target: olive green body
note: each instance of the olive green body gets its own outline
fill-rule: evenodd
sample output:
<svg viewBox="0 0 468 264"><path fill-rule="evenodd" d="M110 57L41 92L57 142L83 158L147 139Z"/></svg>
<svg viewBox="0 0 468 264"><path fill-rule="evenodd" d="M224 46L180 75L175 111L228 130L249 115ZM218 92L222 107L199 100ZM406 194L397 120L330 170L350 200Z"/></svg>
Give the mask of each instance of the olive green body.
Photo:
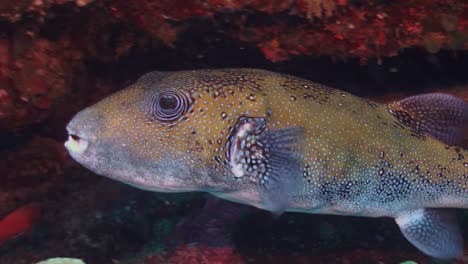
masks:
<svg viewBox="0 0 468 264"><path fill-rule="evenodd" d="M229 138L235 131L237 123L241 117L264 118L268 132L293 127L301 127L303 131L297 151L300 157L301 177L297 178L301 187L288 194L292 199L286 210L295 211L374 216L391 216L401 211L427 207L467 207L467 163L468 151L462 148L450 146L417 131L407 123L408 115L398 104L383 105L305 80L291 76L253 69L229 69L225 70L206 70L147 74L128 88L79 113L70 124L68 128L72 135L82 123L86 122L80 133L93 136L89 137L94 148L90 148L88 156L71 153L75 159L96 172L141 188L159 191L206 191L224 198L264 208L255 184L246 177L234 177L227 157L229 150ZM189 97L190 106L179 120L169 123L161 121L151 115L151 95L169 90L181 90Z"/></svg>

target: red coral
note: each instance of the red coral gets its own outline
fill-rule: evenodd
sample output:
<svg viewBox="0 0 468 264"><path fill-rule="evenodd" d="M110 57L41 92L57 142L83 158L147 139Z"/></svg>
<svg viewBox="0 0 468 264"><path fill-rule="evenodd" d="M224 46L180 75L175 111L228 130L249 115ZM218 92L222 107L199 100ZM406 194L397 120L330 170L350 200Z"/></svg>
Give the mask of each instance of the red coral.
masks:
<svg viewBox="0 0 468 264"><path fill-rule="evenodd" d="M116 0L111 2L100 2L101 6L105 4L116 18L129 20L169 46L174 47L177 39L187 28L196 27L192 20L199 19L210 22L213 27L221 30L227 26L229 30L224 31L232 37L256 45L271 61L282 61L296 55L329 55L341 57L357 57L362 58L388 56L394 56L402 49L412 47L422 47L433 53L445 48L468 49L468 2L453 0L424 0L380 2L369 0L360 1L360 5L356 6L348 0L190 0L163 0L159 1L141 0L128 1L124 0ZM25 0L13 5L6 1L0 0L0 16L17 19L19 13L33 10L43 15L53 3L69 2L73 0L54 1L50 0L35 1ZM87 4L94 0L74 0L77 5ZM47 108L47 100L43 100L38 105ZM236 19L231 13L239 14ZM221 19L228 14L228 20ZM258 12L263 14L259 19Z"/></svg>
<svg viewBox="0 0 468 264"><path fill-rule="evenodd" d="M293 4L295 0L208 0L209 5L213 10L217 12L221 12L224 10L229 10L233 11L245 9L252 9L257 11L271 14L286 11L290 9Z"/></svg>
<svg viewBox="0 0 468 264"><path fill-rule="evenodd" d="M366 263L375 262L375 260L380 260L385 263L394 262L402 262L406 259L410 258L419 263L423 263L427 262L426 257L420 253L416 254L411 251L401 251L388 253L388 249L384 252L381 250L362 250L358 249L344 250L340 250L330 254L324 253L320 253L309 255L303 255L285 252L279 253L270 252L270 253L260 252L249 252L248 261L243 259L240 255L235 253L231 248L213 248L197 245L190 246L185 245L178 248L171 254L167 253L148 257L142 262L145 264L176 264L180 263L195 264L219 264L223 263L232 264L255 263L269 263L271 264L288 263Z"/></svg>
<svg viewBox="0 0 468 264"><path fill-rule="evenodd" d="M160 39L169 46L172 46L181 30L180 27L170 24L171 21L179 21L196 17L210 17L213 13L209 10L207 5L204 1L198 0L168 0L156 1L138 0L132 1L120 0L116 0L110 8L112 12L118 17L123 16L135 22L137 26L150 32Z"/></svg>
<svg viewBox="0 0 468 264"><path fill-rule="evenodd" d="M393 1L387 4L378 4L373 0L363 1L361 7L355 7L346 0L295 0L281 1L247 0L171 1L167 0L154 3L145 0L129 1L118 0L113 8L116 8L128 18L136 22L141 28L146 30L169 45L173 45L178 36L185 28L178 23L194 18L206 18L213 19L214 14L222 14L225 10L240 11L248 18L230 22L237 30L231 30L233 37L257 45L269 60L276 61L287 60L293 55L329 55L343 57L357 57L364 58L396 55L400 49L411 47L423 47L434 53L439 48L455 47L464 49L468 49L468 5L465 1L445 0L432 1L422 0L407 1L403 0ZM267 26L263 23L247 23L249 16L254 13L248 11L267 13L276 17ZM285 12L293 16L310 19L299 23L293 23L284 16ZM180 22L172 25L171 21Z"/></svg>
<svg viewBox="0 0 468 264"><path fill-rule="evenodd" d="M13 22L21 19L22 15L27 12L35 12L43 16L44 16L49 8L54 5L59 5L64 4L68 2L74 2L77 6L81 7L87 5L95 0L19 0L15 1L5 0L0 0L0 17L8 20Z"/></svg>
<svg viewBox="0 0 468 264"><path fill-rule="evenodd" d="M233 248L223 247L210 247L199 245L182 245L175 250L171 255L166 254L162 254L148 257L144 260L144 264L176 263L197 264L235 264L244 263L240 255L235 252Z"/></svg>
<svg viewBox="0 0 468 264"><path fill-rule="evenodd" d="M38 122L46 118L54 101L62 97L68 93L73 74L76 69L81 63L81 53L70 46L70 40L64 39L54 42L39 38L33 39L27 38L19 38L8 41L0 42L0 102L2 102L0 109L0 128L4 130L16 129L28 124Z"/></svg>

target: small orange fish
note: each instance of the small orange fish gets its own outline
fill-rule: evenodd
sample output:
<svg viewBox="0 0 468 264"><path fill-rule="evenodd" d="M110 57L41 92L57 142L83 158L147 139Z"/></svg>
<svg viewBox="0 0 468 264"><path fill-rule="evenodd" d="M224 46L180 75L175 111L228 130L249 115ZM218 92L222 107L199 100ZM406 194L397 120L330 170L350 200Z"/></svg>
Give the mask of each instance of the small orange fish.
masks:
<svg viewBox="0 0 468 264"><path fill-rule="evenodd" d="M18 208L15 210L0 221L0 246L9 239L17 237L30 230L33 225L40 216L40 208L39 204L35 203L31 203Z"/></svg>

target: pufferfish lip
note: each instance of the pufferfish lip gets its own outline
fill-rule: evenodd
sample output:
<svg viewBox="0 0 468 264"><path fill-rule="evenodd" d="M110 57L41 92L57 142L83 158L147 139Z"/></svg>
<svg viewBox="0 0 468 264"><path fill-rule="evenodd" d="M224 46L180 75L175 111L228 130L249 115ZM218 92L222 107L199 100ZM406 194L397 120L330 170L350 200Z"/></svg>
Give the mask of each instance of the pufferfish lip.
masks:
<svg viewBox="0 0 468 264"><path fill-rule="evenodd" d="M70 153L77 154L83 154L88 148L90 144L90 139L87 138L79 133L76 132L69 128L67 128L68 132L68 138L64 145Z"/></svg>

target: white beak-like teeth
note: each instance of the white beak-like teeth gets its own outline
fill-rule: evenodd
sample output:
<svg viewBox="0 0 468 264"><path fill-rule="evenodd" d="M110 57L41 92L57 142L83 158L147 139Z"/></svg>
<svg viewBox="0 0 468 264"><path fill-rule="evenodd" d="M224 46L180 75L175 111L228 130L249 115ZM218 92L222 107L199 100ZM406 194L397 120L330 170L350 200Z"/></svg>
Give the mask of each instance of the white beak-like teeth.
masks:
<svg viewBox="0 0 468 264"><path fill-rule="evenodd" d="M89 144L89 142L88 140L72 134L71 133L68 137L68 139L65 143L65 147L72 153L79 154L81 154L85 152Z"/></svg>

